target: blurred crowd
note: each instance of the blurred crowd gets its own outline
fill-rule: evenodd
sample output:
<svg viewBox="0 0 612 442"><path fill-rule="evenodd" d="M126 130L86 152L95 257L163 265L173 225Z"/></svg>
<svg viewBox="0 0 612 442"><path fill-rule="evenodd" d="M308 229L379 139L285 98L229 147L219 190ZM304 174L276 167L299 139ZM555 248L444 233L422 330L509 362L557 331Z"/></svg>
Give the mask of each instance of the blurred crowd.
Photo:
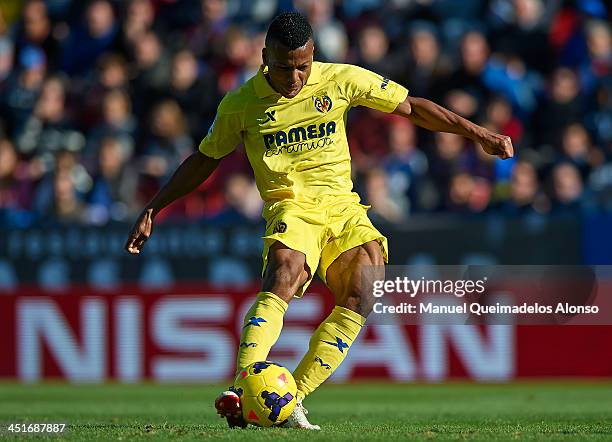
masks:
<svg viewBox="0 0 612 442"><path fill-rule="evenodd" d="M193 0L1 0L0 5L0 226L23 227L63 223L101 224L131 220L183 160L194 151L213 120L220 98L258 72L267 24L278 11L298 10L307 15L315 31L316 60L359 64L407 86L412 95L429 98L490 129L511 137L519 155L504 162L487 156L476 145L456 135L423 131L401 118L362 108L350 112L348 127L356 187L377 221L401 223L414 214L453 213L470 216L495 213L505 216L572 216L612 210L612 42L609 5L601 0ZM188 219L222 223L259 219L262 205L244 153L238 148L199 189L164 211L162 219Z"/></svg>

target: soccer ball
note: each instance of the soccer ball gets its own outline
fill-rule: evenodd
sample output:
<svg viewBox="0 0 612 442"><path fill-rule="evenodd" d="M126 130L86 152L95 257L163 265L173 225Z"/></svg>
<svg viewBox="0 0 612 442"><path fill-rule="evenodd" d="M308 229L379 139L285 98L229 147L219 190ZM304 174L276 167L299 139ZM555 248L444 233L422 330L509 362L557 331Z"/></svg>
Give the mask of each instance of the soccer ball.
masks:
<svg viewBox="0 0 612 442"><path fill-rule="evenodd" d="M297 387L294 378L286 368L276 363L267 361L253 363L239 371L234 381L233 389L240 397L243 416L246 421L257 426L268 427L281 424L287 419L292 412L296 404Z"/></svg>

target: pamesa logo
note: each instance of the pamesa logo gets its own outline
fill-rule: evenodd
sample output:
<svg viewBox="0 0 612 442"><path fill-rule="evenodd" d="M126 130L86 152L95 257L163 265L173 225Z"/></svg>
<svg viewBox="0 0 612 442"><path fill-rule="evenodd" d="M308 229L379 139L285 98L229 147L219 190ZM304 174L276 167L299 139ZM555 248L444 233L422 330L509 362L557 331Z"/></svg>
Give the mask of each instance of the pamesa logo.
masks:
<svg viewBox="0 0 612 442"><path fill-rule="evenodd" d="M336 132L336 124L333 120L329 122L323 122L317 125L313 124L306 126L300 126L292 128L288 130L282 130L272 133L263 135L263 139L266 150L265 155L267 157L281 154L284 150L287 153L292 153L301 152L305 150L312 150L324 147L333 143L330 136Z"/></svg>

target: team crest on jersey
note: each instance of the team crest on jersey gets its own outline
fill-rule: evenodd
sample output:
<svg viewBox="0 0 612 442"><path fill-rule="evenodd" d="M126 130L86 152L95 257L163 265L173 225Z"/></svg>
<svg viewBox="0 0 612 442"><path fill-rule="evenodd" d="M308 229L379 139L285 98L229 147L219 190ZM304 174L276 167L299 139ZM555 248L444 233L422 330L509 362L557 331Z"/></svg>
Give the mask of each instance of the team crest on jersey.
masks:
<svg viewBox="0 0 612 442"><path fill-rule="evenodd" d="M318 112L322 113L326 113L331 110L332 106L332 101L329 96L325 95L321 95L323 96L313 98L314 102L314 107Z"/></svg>

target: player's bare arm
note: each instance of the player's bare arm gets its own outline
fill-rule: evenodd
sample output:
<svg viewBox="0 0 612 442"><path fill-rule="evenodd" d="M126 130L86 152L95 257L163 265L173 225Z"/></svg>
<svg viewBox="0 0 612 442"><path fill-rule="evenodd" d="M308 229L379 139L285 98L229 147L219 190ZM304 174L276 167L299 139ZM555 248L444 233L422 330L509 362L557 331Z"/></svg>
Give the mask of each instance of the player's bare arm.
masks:
<svg viewBox="0 0 612 442"><path fill-rule="evenodd" d="M510 137L495 133L483 127L479 126L443 107L438 105L431 101L423 98L408 96L405 101L399 104L393 113L408 118L415 124L419 126L432 131L447 132L461 135L481 145L485 152L503 159L511 158L514 154L514 150Z"/></svg>
<svg viewBox="0 0 612 442"><path fill-rule="evenodd" d="M136 221L132 229L125 246L126 251L132 254L139 254L145 243L152 233L153 222L156 215L164 208L176 200L184 196L192 191L208 178L216 168L221 160L211 158L203 154L198 151L189 156L179 167L170 179L147 205Z"/></svg>

